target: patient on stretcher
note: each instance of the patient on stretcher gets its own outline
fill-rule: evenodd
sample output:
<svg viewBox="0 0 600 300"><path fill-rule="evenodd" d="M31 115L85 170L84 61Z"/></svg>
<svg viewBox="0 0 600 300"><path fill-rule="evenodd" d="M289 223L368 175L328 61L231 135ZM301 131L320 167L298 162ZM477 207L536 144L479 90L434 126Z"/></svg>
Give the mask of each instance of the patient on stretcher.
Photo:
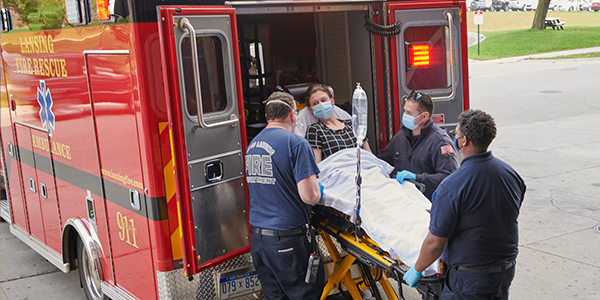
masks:
<svg viewBox="0 0 600 300"><path fill-rule="evenodd" d="M417 260L422 243L428 232L431 203L412 183L405 181L402 185L388 176L394 168L390 165L366 150L361 150L361 174L362 178L361 193L361 208L360 215L362 222L361 227L366 233L395 259L399 259L407 265L412 266ZM319 204L332 207L348 215L353 215L356 196L356 185L355 180L357 169L357 152L355 148L340 150L318 164L320 172L318 181L325 186L325 192ZM437 260L423 272L423 276L430 276L440 272L440 264Z"/></svg>

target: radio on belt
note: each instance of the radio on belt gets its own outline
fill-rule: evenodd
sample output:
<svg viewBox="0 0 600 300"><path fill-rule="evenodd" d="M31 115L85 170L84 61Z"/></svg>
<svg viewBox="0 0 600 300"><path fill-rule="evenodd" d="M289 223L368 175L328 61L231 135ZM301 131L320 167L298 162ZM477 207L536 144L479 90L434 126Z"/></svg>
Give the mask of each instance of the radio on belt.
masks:
<svg viewBox="0 0 600 300"><path fill-rule="evenodd" d="M313 252L309 257L308 265L305 280L306 283L314 283L316 280L318 270L319 266L320 260L319 254L317 252Z"/></svg>

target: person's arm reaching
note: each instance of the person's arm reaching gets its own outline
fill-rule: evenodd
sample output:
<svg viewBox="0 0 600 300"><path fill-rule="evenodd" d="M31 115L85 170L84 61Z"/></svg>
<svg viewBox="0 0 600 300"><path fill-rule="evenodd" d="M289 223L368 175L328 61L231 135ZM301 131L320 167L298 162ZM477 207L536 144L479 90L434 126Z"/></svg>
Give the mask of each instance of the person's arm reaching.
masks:
<svg viewBox="0 0 600 300"><path fill-rule="evenodd" d="M421 272L431 265L434 261L440 257L449 238L444 238L436 236L428 232L428 234L423 242L419 256L415 265L416 271L420 270Z"/></svg>
<svg viewBox="0 0 600 300"><path fill-rule="evenodd" d="M416 287L416 283L421 276L421 273L437 259L440 257L447 242L449 238L444 238L436 236L430 233L429 231L422 245L418 259L414 266L406 272L403 279L408 285L412 287Z"/></svg>
<svg viewBox="0 0 600 300"><path fill-rule="evenodd" d="M363 149L372 153L372 151L369 145L368 141L365 141L363 144Z"/></svg>
<svg viewBox="0 0 600 300"><path fill-rule="evenodd" d="M322 151L323 150L314 148L312 149L314 153L315 161L317 164L321 162L322 158Z"/></svg>
<svg viewBox="0 0 600 300"><path fill-rule="evenodd" d="M297 186L300 197L303 202L310 205L314 205L318 203L321 197L321 189L317 180L316 175L312 175L301 180L297 184Z"/></svg>

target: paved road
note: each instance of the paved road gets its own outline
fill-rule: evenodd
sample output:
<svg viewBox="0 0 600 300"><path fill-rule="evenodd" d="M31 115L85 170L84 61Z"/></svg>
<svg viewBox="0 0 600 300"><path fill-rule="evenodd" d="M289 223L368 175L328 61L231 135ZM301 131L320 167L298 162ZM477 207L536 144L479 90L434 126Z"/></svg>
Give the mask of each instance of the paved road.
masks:
<svg viewBox="0 0 600 300"><path fill-rule="evenodd" d="M600 234L593 229L600 221L600 113L600 59L554 60L525 60L521 57L491 61L470 61L470 74L471 106L486 111L496 118L498 129L498 136L491 146L493 153L513 166L525 179L528 189L519 220L520 226L520 252L517 262L517 273L511 289L511 299L600 299L600 253ZM1 226L0 261L1 292L0 299L84 299L77 272L63 274L9 233L5 222ZM408 299L419 299L413 293Z"/></svg>
<svg viewBox="0 0 600 300"><path fill-rule="evenodd" d="M67 299L71 300L86 299L83 291L80 287L79 277L77 269L67 274L66 275L34 251L9 232L9 227L7 223L3 221L0 225L0 275L1 287L0 300L63 300Z"/></svg>
<svg viewBox="0 0 600 300"><path fill-rule="evenodd" d="M600 299L600 252L600 233L594 230L594 226L600 223L600 161L598 157L600 140L600 59L562 60L507 60L470 63L471 104L473 108L482 109L495 117L498 127L498 136L491 146L493 153L513 166L525 180L528 188L519 220L520 230L520 253L517 260L517 273L511 288L511 299Z"/></svg>

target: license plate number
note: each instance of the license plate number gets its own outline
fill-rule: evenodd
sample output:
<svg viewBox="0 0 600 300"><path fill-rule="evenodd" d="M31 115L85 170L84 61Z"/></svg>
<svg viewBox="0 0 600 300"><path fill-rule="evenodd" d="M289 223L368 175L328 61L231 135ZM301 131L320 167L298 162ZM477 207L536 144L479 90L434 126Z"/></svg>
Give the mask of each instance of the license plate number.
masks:
<svg viewBox="0 0 600 300"><path fill-rule="evenodd" d="M229 299L256 292L262 289L256 272L253 266L239 269L219 274L216 282L219 295L219 299Z"/></svg>

